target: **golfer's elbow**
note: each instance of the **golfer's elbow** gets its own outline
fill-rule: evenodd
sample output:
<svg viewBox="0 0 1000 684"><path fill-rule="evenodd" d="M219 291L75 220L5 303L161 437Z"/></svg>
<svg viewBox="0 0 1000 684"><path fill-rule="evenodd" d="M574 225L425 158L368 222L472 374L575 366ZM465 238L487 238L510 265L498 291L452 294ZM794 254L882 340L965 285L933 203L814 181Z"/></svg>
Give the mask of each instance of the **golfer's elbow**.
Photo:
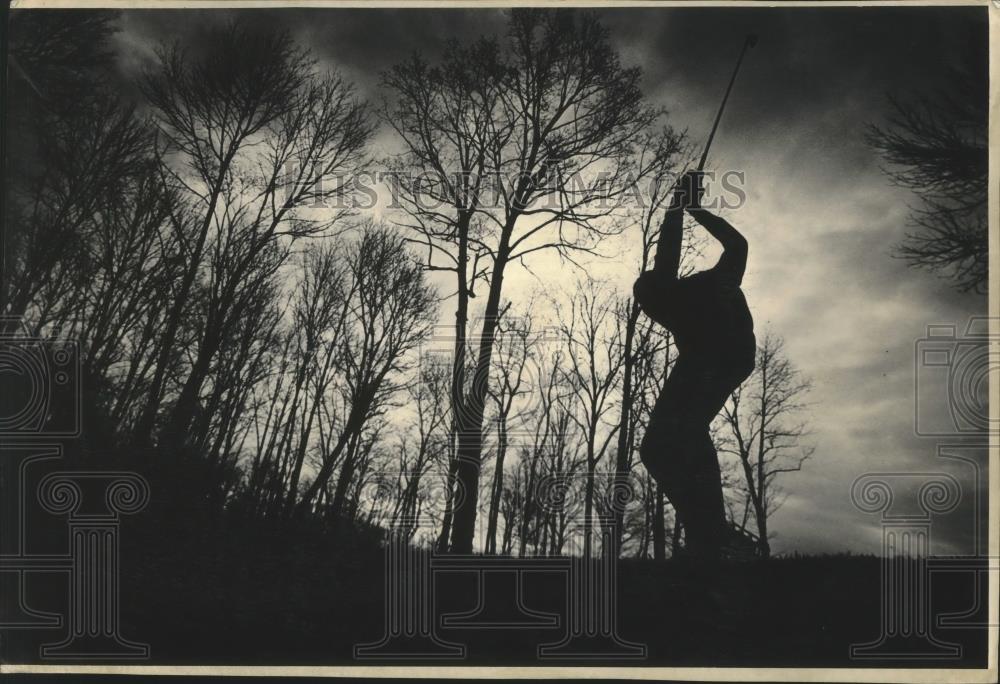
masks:
<svg viewBox="0 0 1000 684"><path fill-rule="evenodd" d="M748 243L744 236L733 228L731 233L726 235L724 239L719 239L723 246L724 250L731 253L745 262L748 254Z"/></svg>
<svg viewBox="0 0 1000 684"><path fill-rule="evenodd" d="M748 243L741 233L725 220L702 209L694 209L690 211L694 218L712 234L715 239L719 241L727 252L733 251L734 255L741 253L745 255L748 249Z"/></svg>

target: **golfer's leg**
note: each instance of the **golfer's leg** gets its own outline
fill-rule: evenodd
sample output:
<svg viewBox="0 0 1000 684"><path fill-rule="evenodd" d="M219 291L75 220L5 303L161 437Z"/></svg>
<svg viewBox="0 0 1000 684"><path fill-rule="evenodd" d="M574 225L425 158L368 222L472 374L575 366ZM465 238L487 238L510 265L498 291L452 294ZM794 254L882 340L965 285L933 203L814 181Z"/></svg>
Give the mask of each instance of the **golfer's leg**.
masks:
<svg viewBox="0 0 1000 684"><path fill-rule="evenodd" d="M668 490L671 471L670 462L676 454L676 420L674 408L676 404L668 386L663 390L652 411L640 448L640 458L647 471L664 491Z"/></svg>
<svg viewBox="0 0 1000 684"><path fill-rule="evenodd" d="M717 556L722 544L726 520L720 470L717 453L706 426L699 434L692 436L692 447L689 452L690 456L690 516L694 522L693 537L694 546L700 555L713 558Z"/></svg>
<svg viewBox="0 0 1000 684"><path fill-rule="evenodd" d="M652 411L640 449L640 457L647 470L664 492L683 524L686 517L688 494L688 474L681 442L682 409L687 391L685 365L678 360Z"/></svg>
<svg viewBox="0 0 1000 684"><path fill-rule="evenodd" d="M712 558L718 555L723 540L726 523L725 510L718 456L710 434L710 425L721 409L732 390L731 383L726 375L720 375L714 367L706 364L700 367L696 375L698 381L687 397L687 417L682 442L685 446L689 486L687 495L689 500L691 526L685 525L686 534L693 551L700 555Z"/></svg>

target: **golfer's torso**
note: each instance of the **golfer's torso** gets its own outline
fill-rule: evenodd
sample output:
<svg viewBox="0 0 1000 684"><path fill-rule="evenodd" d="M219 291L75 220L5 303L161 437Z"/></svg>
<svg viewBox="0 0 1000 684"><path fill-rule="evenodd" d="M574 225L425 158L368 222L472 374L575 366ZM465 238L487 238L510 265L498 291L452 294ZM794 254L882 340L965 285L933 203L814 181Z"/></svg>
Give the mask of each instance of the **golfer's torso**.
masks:
<svg viewBox="0 0 1000 684"><path fill-rule="evenodd" d="M646 313L673 333L678 349L682 353L702 353L717 350L730 354L745 350L752 353L755 345L752 317L742 290L737 286L717 277L712 272L703 272L665 284L655 305Z"/></svg>

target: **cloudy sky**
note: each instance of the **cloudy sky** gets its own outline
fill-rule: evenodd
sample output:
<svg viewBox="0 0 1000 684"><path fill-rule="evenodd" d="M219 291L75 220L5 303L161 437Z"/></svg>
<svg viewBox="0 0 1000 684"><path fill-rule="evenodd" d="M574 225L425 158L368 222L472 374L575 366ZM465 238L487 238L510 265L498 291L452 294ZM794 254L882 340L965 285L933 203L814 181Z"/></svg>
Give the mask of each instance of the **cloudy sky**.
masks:
<svg viewBox="0 0 1000 684"><path fill-rule="evenodd" d="M866 124L885 120L888 93L932 92L946 83L948 68L969 45L986 43L985 8L870 8L622 9L600 11L626 64L642 66L647 97L669 109L670 123L698 141L706 135L745 34L757 33L761 41L748 57L713 148L712 167L745 171L747 202L725 215L748 237L751 247L745 290L760 332L767 328L784 337L789 358L814 381L809 418L817 453L803 471L784 480L790 496L773 521L776 551L878 551L881 533L873 518L850 505L850 484L864 472L951 472L966 484L961 509L938 520L935 534L940 552L969 552L971 466L937 456L937 441L914 435L915 387L922 388L921 401L942 407L943 384L915 378L915 346L931 323L952 323L963 329L970 316L985 314L986 298L959 294L932 274L911 269L890 254L905 233L912 193L890 185L863 139ZM364 98L380 99L378 74L413 51L436 56L446 38L470 39L482 33L503 35L504 16L500 10L329 10L241 11L253 21L285 25L323 61L354 80ZM149 58L156 42L187 36L199 26L227 19L233 13L143 10L123 13L118 41L121 73L127 78ZM629 243L605 245L606 259L590 266L627 292L636 273ZM544 287L569 286L578 275L565 268L547 270L544 285L528 272L511 273L505 286L510 298ZM379 145L392 146L384 133Z"/></svg>

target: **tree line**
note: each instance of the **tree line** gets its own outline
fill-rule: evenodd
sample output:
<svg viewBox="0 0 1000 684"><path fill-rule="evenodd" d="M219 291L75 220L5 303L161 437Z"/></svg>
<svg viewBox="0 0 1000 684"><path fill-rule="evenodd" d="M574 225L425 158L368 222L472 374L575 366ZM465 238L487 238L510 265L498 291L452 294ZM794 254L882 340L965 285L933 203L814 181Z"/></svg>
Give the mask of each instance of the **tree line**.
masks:
<svg viewBox="0 0 1000 684"><path fill-rule="evenodd" d="M614 531L615 552L662 559L684 539L663 495L636 462L635 452L656 396L676 355L669 333L648 323L629 293L588 275L584 265L617 235L641 247L631 265L636 275L648 266L672 181L691 153L688 142L645 97L638 68L624 66L597 15L573 11L509 11L504 34L448 43L438 58L415 54L382 74L382 102L362 103L349 79L323 67L286 32L237 21L205 27L194 39L161 46L126 97L114 76L114 14L93 12L14 12L10 32L11 98L3 312L35 333L70 337L79 343L86 430L75 448L82 453L116 452L154 465L165 481L187 472L175 489L213 514L292 525L322 524L334 533L391 527L442 551L517 554L593 553L595 521ZM800 468L811 453L801 411L809 383L786 357L780 336L762 335L756 373L732 398L716 426L716 443L727 459L727 494L733 521L758 533L767 551L768 519L783 499L779 476ZM350 209L351 184L330 184L376 166L394 172L398 208L382 217ZM580 274L572 291L510 296L504 277L532 266L545 254ZM391 131L398 149L387 158L375 158L372 141L378 130ZM704 245L688 232L684 262L689 270ZM651 190L642 202L623 201L639 182Z"/></svg>

